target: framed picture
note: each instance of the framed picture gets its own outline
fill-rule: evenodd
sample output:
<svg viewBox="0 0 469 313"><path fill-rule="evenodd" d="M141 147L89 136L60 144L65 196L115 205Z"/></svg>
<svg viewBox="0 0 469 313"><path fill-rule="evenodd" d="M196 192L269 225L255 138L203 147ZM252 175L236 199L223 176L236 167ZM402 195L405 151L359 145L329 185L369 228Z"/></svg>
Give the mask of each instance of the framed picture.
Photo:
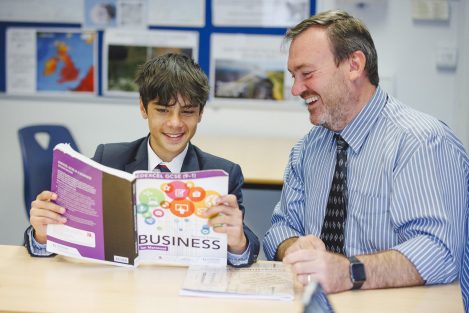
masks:
<svg viewBox="0 0 469 313"><path fill-rule="evenodd" d="M110 30L105 33L103 55L104 64L103 75L103 94L113 96L111 95L137 96L138 88L134 82L135 76L139 66L151 58L168 53L181 53L198 60L198 33L187 31L134 31Z"/></svg>

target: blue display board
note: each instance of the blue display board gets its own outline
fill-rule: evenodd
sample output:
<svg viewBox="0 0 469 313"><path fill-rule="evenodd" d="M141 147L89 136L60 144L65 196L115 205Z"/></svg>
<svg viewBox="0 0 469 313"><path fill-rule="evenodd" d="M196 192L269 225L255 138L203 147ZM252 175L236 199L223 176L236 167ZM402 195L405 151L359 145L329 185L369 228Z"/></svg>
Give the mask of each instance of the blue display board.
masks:
<svg viewBox="0 0 469 313"><path fill-rule="evenodd" d="M286 28L248 27L217 27L212 25L212 0L206 0L205 13L205 27L171 27L149 26L149 29L174 30L184 30L195 31L199 33L199 55L198 62L208 76L210 72L210 37L212 33L236 34L234 33L247 34L274 35L282 35L286 33ZM26 22L0 22L0 92L5 92L6 88L6 30L10 27L22 27L45 28L51 27L56 28L81 28L81 24L48 23ZM102 69L103 31L98 31L98 56L97 73L98 85L97 94L102 96ZM310 0L310 14L312 15L316 12L315 0Z"/></svg>

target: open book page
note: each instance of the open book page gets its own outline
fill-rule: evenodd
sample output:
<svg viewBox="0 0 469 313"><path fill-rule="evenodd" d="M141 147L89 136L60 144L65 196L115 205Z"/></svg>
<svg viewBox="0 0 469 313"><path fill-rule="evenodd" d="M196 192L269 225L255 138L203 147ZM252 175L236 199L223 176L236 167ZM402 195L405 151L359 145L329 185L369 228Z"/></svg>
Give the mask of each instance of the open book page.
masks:
<svg viewBox="0 0 469 313"><path fill-rule="evenodd" d="M51 190L59 196L55 202L66 209L64 216L68 219L65 224L50 224L47 228L47 250L54 253L73 257L89 259L121 265L133 266L139 253L136 247L136 225L134 215L134 200L133 191L135 178L131 174L104 166L86 157L75 151L67 144L59 144L54 148L53 157L51 185Z"/></svg>
<svg viewBox="0 0 469 313"><path fill-rule="evenodd" d="M98 170L115 176L120 177L129 181L133 181L136 177L134 175L124 171L113 168L103 165L80 153L76 151L68 144L60 143L55 146L53 150L58 150L62 153L68 155L72 158L77 160L77 162L81 162L89 165L94 168Z"/></svg>
<svg viewBox="0 0 469 313"><path fill-rule="evenodd" d="M136 191L138 230L138 241L140 260L164 264L179 265L203 264L220 265L227 265L227 243L226 234L218 233L208 226L207 219L202 213L215 204L217 197L228 194L228 174L221 170L206 170L204 171L177 173L167 173L140 171L134 173L137 178Z"/></svg>
<svg viewBox="0 0 469 313"><path fill-rule="evenodd" d="M257 262L250 267L242 268L235 268L228 266L223 267L203 266L193 266L189 267L180 295L187 296L233 298L256 299L283 300L293 300L294 296L293 279L293 275L289 267L280 262Z"/></svg>

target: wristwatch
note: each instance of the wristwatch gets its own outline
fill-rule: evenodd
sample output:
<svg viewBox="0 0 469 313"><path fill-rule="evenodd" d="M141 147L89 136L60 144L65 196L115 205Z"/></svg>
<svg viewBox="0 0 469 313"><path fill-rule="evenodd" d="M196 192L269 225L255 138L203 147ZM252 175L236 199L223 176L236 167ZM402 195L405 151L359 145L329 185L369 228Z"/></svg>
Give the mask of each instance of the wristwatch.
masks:
<svg viewBox="0 0 469 313"><path fill-rule="evenodd" d="M352 256L347 259L350 261L350 275L353 285L352 289L360 289L365 281L366 281L366 277L364 264L356 257Z"/></svg>

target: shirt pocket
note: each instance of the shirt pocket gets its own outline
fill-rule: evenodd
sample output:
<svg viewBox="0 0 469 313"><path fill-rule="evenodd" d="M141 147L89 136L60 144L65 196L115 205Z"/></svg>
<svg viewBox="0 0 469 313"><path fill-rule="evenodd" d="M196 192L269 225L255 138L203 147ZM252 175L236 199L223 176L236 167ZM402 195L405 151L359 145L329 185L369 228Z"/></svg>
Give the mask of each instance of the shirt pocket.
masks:
<svg viewBox="0 0 469 313"><path fill-rule="evenodd" d="M393 246L396 238L391 222L391 218L389 210L389 197L382 195L372 195L364 193L360 191L349 190L349 199L347 209L346 234L347 234L346 240L348 249L347 254L351 255L371 253L381 250L387 249Z"/></svg>

